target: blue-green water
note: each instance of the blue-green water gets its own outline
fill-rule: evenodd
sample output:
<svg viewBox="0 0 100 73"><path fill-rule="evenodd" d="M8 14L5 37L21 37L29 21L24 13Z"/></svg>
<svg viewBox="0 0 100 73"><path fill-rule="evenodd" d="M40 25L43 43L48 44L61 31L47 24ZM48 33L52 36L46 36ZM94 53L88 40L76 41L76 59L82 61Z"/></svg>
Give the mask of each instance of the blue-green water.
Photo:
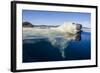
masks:
<svg viewBox="0 0 100 73"><path fill-rule="evenodd" d="M70 41L63 40L60 38L57 39L56 37L56 43L53 44L56 46L53 46L50 42L50 41L46 40L49 38L32 39L29 39L23 40L23 61L24 63L33 62L43 62L47 61L45 62L50 61L60 61L67 60L65 61L70 60L82 60L91 59L91 36L90 32L82 32L81 35L81 40L79 41L74 40ZM51 42L53 41L55 40L52 40ZM61 49L62 46L63 49ZM63 41L63 45L62 43ZM62 51L63 50L63 53Z"/></svg>

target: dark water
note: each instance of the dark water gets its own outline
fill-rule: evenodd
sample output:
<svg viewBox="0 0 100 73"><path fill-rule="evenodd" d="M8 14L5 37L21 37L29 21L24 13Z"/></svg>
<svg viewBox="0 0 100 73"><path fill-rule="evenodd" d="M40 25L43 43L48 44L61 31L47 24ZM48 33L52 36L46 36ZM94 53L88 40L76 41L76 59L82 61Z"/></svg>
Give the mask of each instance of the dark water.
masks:
<svg viewBox="0 0 100 73"><path fill-rule="evenodd" d="M70 41L68 45L69 46L64 49L64 53L65 57L62 57L61 52L61 50L59 48L52 46L50 42L45 39L44 40L42 39L39 40L35 39L31 39L31 42L24 42L23 40L23 61L24 63L31 62L38 62L53 61L60 61L67 60L65 61L70 60L82 60L91 59L91 39L90 41L91 36L90 32L82 32L81 35L81 40L79 41ZM33 42L35 41L36 43ZM43 41L40 41L41 40Z"/></svg>

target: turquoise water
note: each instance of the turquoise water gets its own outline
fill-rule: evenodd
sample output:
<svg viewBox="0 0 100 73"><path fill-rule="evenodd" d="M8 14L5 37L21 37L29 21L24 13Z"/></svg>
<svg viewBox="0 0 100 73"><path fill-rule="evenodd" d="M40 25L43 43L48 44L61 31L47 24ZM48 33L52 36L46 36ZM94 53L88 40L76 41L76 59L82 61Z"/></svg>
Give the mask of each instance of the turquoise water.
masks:
<svg viewBox="0 0 100 73"><path fill-rule="evenodd" d="M27 39L23 40L23 61L24 63L33 62L38 62L53 61L60 61L67 60L65 61L70 60L84 60L91 59L91 38L90 40L91 36L91 33L89 32L82 32L80 35L80 41L76 40L66 40L62 38L61 37L50 40L47 39L49 38L37 38L33 39L35 38ZM30 36L33 37L35 36Z"/></svg>

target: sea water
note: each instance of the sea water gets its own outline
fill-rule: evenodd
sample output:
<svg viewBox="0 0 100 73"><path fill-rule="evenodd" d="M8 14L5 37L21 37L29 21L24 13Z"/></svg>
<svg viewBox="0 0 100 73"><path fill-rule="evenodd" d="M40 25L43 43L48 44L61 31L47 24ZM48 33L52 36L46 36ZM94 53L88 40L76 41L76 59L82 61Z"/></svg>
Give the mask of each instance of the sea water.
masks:
<svg viewBox="0 0 100 73"><path fill-rule="evenodd" d="M70 40L70 41L66 39L61 37L57 37L48 39L48 37L44 37L38 36L38 37L34 35L31 35L30 38L26 39L23 39L23 52L22 50L23 57L23 61L24 63L33 62L40 62L55 61L62 61L67 60L65 61L72 60L84 60L91 59L91 33L89 32L82 31L80 35L81 35L81 39L79 41L75 40Z"/></svg>

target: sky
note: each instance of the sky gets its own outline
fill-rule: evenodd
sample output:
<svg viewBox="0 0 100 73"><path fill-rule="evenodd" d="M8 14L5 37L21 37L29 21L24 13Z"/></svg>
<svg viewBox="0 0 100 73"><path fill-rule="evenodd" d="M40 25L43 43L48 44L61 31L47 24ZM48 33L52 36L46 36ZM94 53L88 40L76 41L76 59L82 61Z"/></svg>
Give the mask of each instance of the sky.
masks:
<svg viewBox="0 0 100 73"><path fill-rule="evenodd" d="M65 12L51 11L44 11L30 10L23 10L22 14L22 18L23 22L27 22L25 21L32 23L34 25L61 25L65 22L71 22L78 23L82 24L83 27L87 27L90 28L91 26L91 14L89 13L84 13L80 12L82 13L78 12Z"/></svg>

